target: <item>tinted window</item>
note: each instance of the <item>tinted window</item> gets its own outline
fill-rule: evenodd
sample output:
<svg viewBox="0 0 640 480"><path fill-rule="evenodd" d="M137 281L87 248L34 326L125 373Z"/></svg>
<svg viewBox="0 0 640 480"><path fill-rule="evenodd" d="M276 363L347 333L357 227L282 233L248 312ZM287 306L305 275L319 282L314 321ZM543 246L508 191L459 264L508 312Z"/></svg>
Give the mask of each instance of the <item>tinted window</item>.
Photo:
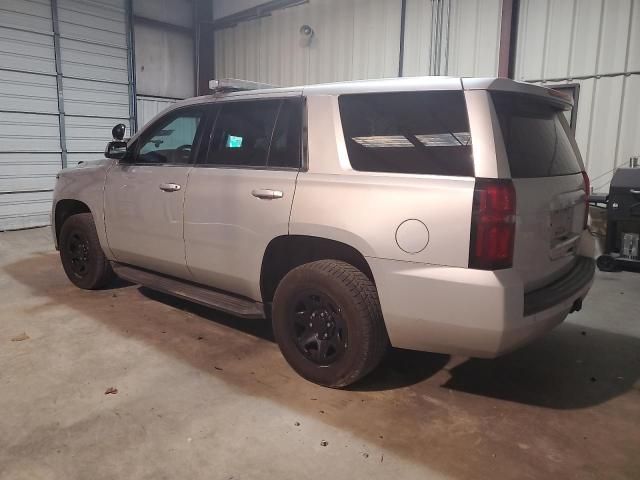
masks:
<svg viewBox="0 0 640 480"><path fill-rule="evenodd" d="M340 110L347 149L352 167L356 170L367 171L463 176L474 176L471 139L465 102L461 91L437 91L433 92L409 92L344 95L339 98Z"/></svg>
<svg viewBox="0 0 640 480"><path fill-rule="evenodd" d="M298 100L284 100L282 104L277 120L270 149L268 164L271 167L282 167L299 168L301 163L301 127L302 119L301 102Z"/></svg>
<svg viewBox="0 0 640 480"><path fill-rule="evenodd" d="M206 163L211 164L233 166L266 166L270 143L280 103L277 99L273 101L260 101L227 103L223 104L217 118L214 129L212 143Z"/></svg>
<svg viewBox="0 0 640 480"><path fill-rule="evenodd" d="M503 136L508 157L512 178L546 177L579 173L581 169L577 156L570 141L567 123L563 116L563 111L533 97L515 93L493 92L492 96Z"/></svg>
<svg viewBox="0 0 640 480"><path fill-rule="evenodd" d="M150 132L144 134L135 163L166 164L186 164L190 162L192 148L203 113L199 110L181 110L170 115L152 128Z"/></svg>

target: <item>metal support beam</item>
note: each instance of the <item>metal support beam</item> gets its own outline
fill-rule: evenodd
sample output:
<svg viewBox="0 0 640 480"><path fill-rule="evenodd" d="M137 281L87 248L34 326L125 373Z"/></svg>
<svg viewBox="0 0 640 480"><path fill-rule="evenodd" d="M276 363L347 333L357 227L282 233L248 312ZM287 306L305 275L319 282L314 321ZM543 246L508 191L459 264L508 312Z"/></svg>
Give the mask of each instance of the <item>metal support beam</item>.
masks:
<svg viewBox="0 0 640 480"><path fill-rule="evenodd" d="M502 4L500 30L499 53L498 66L498 77L514 78L515 68L515 60L517 41L519 10L520 0L503 0Z"/></svg>
<svg viewBox="0 0 640 480"><path fill-rule="evenodd" d="M406 15L406 8L407 4L406 0L402 0L401 7L400 39L399 62L398 74L399 78L403 76L404 53L405 41Z"/></svg>
<svg viewBox="0 0 640 480"><path fill-rule="evenodd" d="M126 10L125 14L126 18L127 59L128 67L128 85L129 107L129 111L130 131L131 135L135 134L137 130L137 114L136 81L135 48L135 41L134 20L132 0L126 0Z"/></svg>
<svg viewBox="0 0 640 480"><path fill-rule="evenodd" d="M203 95L209 93L209 81L214 79L214 42L215 33L212 27L213 17L213 5L211 0L195 0L193 5L194 7L194 48L196 95Z"/></svg>
<svg viewBox="0 0 640 480"><path fill-rule="evenodd" d="M55 62L57 95L59 126L60 145L61 151L61 162L62 168L67 168L67 163L66 128L65 121L65 113L63 91L63 80L61 58L60 37L57 0L51 0L52 25Z"/></svg>

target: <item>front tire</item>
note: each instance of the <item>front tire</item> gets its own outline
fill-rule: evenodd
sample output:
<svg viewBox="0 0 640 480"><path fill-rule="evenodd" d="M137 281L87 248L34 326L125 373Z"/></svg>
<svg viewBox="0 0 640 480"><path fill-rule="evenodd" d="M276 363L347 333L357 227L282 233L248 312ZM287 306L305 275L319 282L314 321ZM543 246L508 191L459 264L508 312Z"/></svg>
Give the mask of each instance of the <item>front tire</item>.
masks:
<svg viewBox="0 0 640 480"><path fill-rule="evenodd" d="M70 281L79 288L91 290L100 289L109 283L114 278L114 273L100 245L92 213L79 213L71 216L64 221L60 232L59 245L61 261L66 274Z"/></svg>
<svg viewBox="0 0 640 480"><path fill-rule="evenodd" d="M278 285L273 302L273 325L275 337L283 355L292 368L303 377L317 384L335 388L344 387L361 379L378 366L388 348L389 342L380 307L376 287L360 270L345 262L334 260L322 260L302 265L290 271Z"/></svg>

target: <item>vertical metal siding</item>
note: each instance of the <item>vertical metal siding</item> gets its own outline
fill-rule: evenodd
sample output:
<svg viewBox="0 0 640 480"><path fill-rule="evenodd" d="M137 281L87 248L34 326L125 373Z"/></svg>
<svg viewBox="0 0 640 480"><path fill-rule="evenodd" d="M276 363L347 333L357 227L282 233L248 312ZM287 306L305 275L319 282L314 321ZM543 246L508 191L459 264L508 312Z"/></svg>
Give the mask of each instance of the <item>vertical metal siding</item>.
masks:
<svg viewBox="0 0 640 480"><path fill-rule="evenodd" d="M142 128L147 123L164 110L177 101L177 99L172 99L152 97L139 96L137 96L138 125L138 129Z"/></svg>
<svg viewBox="0 0 640 480"><path fill-rule="evenodd" d="M576 137L595 191L606 191L615 167L628 164L629 158L640 154L640 111L637 107L640 97L640 0L522 0L517 54L516 79L547 85L562 83L580 83L580 93L577 120Z"/></svg>
<svg viewBox="0 0 640 480"><path fill-rule="evenodd" d="M451 16L450 21L448 63L446 74L456 76L496 76L498 69L498 61L501 9L501 0L451 0Z"/></svg>
<svg viewBox="0 0 640 480"><path fill-rule="evenodd" d="M78 161L101 157L112 126L119 122L128 123L129 112L127 46L124 0L58 0L56 9L60 38L60 73L56 69L52 7L50 0L3 0L0 4L0 230L48 224L51 198L56 172L62 167L61 128L65 129L68 165L73 167ZM58 99L58 88L62 89L64 101L60 106ZM61 87L57 85L56 73L62 74Z"/></svg>
<svg viewBox="0 0 640 480"><path fill-rule="evenodd" d="M313 0L306 4L275 11L268 17L241 23L234 27L217 31L215 35L215 55L217 75L221 77L235 77L281 85L290 85L363 78L391 77L397 75L399 55L400 15L401 0ZM298 31L303 24L309 24L314 30L314 38L307 46Z"/></svg>
<svg viewBox="0 0 640 480"><path fill-rule="evenodd" d="M432 46L432 20L433 4L432 0L407 0L405 27L403 74L406 76L411 76L430 75L429 71Z"/></svg>
<svg viewBox="0 0 640 480"><path fill-rule="evenodd" d="M90 160L102 157L105 144L109 140L112 126L119 122L129 126L129 84L126 30L126 10L124 0L111 0L104 2L93 0L58 0L58 6L65 115L66 144L68 153L68 164L71 168L81 160Z"/></svg>
<svg viewBox="0 0 640 480"><path fill-rule="evenodd" d="M3 0L0 4L0 230L48 224L48 215L55 176L61 165L55 61L52 25L51 6L48 0Z"/></svg>

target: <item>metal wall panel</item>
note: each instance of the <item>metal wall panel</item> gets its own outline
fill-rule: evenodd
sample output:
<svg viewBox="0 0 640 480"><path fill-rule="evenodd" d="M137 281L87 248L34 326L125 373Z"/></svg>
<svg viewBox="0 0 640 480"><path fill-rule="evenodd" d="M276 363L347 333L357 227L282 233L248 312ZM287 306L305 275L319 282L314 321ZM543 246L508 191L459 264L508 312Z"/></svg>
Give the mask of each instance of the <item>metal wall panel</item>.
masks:
<svg viewBox="0 0 640 480"><path fill-rule="evenodd" d="M501 0L451 0L450 28L448 36L448 59L445 71L447 75L460 76L496 76L498 69L498 61L501 9Z"/></svg>
<svg viewBox="0 0 640 480"><path fill-rule="evenodd" d="M125 0L57 0L57 11L60 54L58 71L56 64L56 46L52 6L49 0L3 0L0 4L0 230L47 224L56 172L63 166L63 157L71 167L81 160L89 160L102 157L105 144L110 138L111 127L118 122L129 123L129 84ZM67 136L61 140L61 122ZM64 100L60 103L58 88Z"/></svg>
<svg viewBox="0 0 640 480"><path fill-rule="evenodd" d="M178 100L163 98L151 97L137 96L138 128L142 128L147 123L154 118L157 114L161 112L177 101Z"/></svg>
<svg viewBox="0 0 640 480"><path fill-rule="evenodd" d="M193 24L193 9L192 2L188 0L135 0L133 3L133 10L135 15L139 15L145 18L152 19L157 21L190 28Z"/></svg>
<svg viewBox="0 0 640 480"><path fill-rule="evenodd" d="M401 0L313 0L306 4L275 11L268 17L241 23L234 27L217 31L215 37L215 56L217 76L242 78L279 85L291 85L363 78L397 77L399 57L400 15ZM314 35L310 43L306 43L298 31L303 24L309 24L314 30Z"/></svg>
<svg viewBox="0 0 640 480"><path fill-rule="evenodd" d="M91 0L58 0L58 13L60 29L60 48L65 115L64 119L67 151L71 154L85 153L88 160L101 156L110 137L111 128L118 122L129 126L129 84L125 0L102 2ZM78 162L69 162L70 166Z"/></svg>
<svg viewBox="0 0 640 480"><path fill-rule="evenodd" d="M17 199L26 192L52 190L54 186L56 173L60 170L60 155L53 153L0 153L0 199L10 200L11 198Z"/></svg>
<svg viewBox="0 0 640 480"><path fill-rule="evenodd" d="M58 110L56 80L54 76L50 75L38 75L27 72L12 71L0 69L0 109L8 111L19 112L28 112L45 113L57 115Z"/></svg>
<svg viewBox="0 0 640 480"><path fill-rule="evenodd" d="M53 40L51 34L36 34L36 32L19 30L0 26L0 68L5 69L45 74L55 74L55 69Z"/></svg>
<svg viewBox="0 0 640 480"><path fill-rule="evenodd" d="M193 38L191 34L174 30L163 29L156 26L142 23L136 23L135 30L136 64L136 89L138 94L145 96L154 96L184 98L193 96L195 92L194 61L194 53Z"/></svg>
<svg viewBox="0 0 640 480"><path fill-rule="evenodd" d="M433 5L432 0L407 0L405 26L403 73L406 76L412 76L429 75L430 71L430 66L432 43L432 23Z"/></svg>
<svg viewBox="0 0 640 480"><path fill-rule="evenodd" d="M4 0L0 6L0 25L10 26L12 28L35 32L41 32L49 34L52 30L50 0Z"/></svg>
<svg viewBox="0 0 640 480"><path fill-rule="evenodd" d="M47 224L51 193L57 172L61 166L61 151L58 115L58 103L52 23L51 6L48 0L3 0L0 4L0 230Z"/></svg>
<svg viewBox="0 0 640 480"><path fill-rule="evenodd" d="M52 191L37 191L35 192L0 195L0 230L9 230L41 226L49 224L49 213L51 208L52 198Z"/></svg>
<svg viewBox="0 0 640 480"><path fill-rule="evenodd" d="M630 157L640 155L640 111L637 107L640 95L640 0L522 0L520 13L516 71L516 79L547 85L562 83L580 83L580 92L577 111L576 138L588 171L594 191L606 191L615 168L628 164Z"/></svg>

